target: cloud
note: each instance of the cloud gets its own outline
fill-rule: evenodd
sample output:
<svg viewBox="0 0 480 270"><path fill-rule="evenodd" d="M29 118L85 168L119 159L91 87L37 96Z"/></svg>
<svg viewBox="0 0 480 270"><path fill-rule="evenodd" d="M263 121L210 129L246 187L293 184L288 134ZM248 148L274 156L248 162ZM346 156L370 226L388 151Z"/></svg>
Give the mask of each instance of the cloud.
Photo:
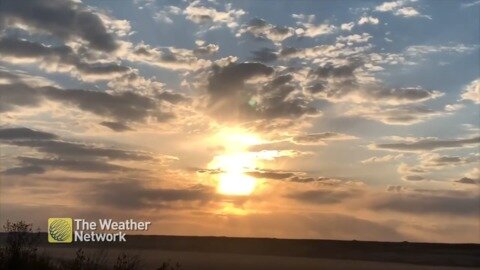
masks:
<svg viewBox="0 0 480 270"><path fill-rule="evenodd" d="M23 128L0 128L0 139L2 143L19 146L35 148L42 153L55 155L65 157L73 157L83 159L89 159L99 157L103 157L111 159L130 160L135 160L142 161L152 159L152 157L143 152L121 150L112 148L106 148L93 145L63 141L56 135L48 132L37 131L27 128L21 127Z"/></svg>
<svg viewBox="0 0 480 270"><path fill-rule="evenodd" d="M336 27L327 23L321 24L317 24L319 25L314 24L315 19L315 15L293 14L292 17L297 20L297 23L300 27L294 30L296 34L301 37L307 37L314 38L318 36L325 35L333 33L336 29Z"/></svg>
<svg viewBox="0 0 480 270"><path fill-rule="evenodd" d="M480 160L480 156L476 154L472 154L464 156L452 156L442 155L435 153L426 152L418 155L417 156L418 161L414 166L403 163L399 164L397 171L401 175L403 180L408 181L422 181L431 180L424 175L431 173L435 171L442 170L450 168L458 168L461 166L465 166L469 164L476 163ZM472 175L467 174L467 177Z"/></svg>
<svg viewBox="0 0 480 270"><path fill-rule="evenodd" d="M453 181L453 182L461 184L478 185L480 185L480 169L476 168L473 168L473 169L467 172L464 176L457 180Z"/></svg>
<svg viewBox="0 0 480 270"><path fill-rule="evenodd" d="M480 184L480 181L478 179L474 179L466 177L463 177L459 179L454 181L455 183L466 184L471 184L476 185Z"/></svg>
<svg viewBox="0 0 480 270"><path fill-rule="evenodd" d="M387 196L379 197L371 203L370 207L377 211L390 211L414 214L422 215L429 214L456 215L457 216L476 216L479 214L478 201L478 197L474 194L467 192L458 191L428 190L422 190L412 191L406 190L408 191L392 192Z"/></svg>
<svg viewBox="0 0 480 270"><path fill-rule="evenodd" d="M211 44L204 47L200 47L195 50L182 49L178 48L170 47L157 48L143 43L139 43L133 48L132 53L128 54L127 58L132 61L136 61L163 68L175 70L196 70L210 66L211 62L203 59L200 59L196 56L205 56L213 53L218 50L218 46Z"/></svg>
<svg viewBox="0 0 480 270"><path fill-rule="evenodd" d="M353 77L354 75L355 70L356 70L363 64L359 61L352 60L348 64L342 65L335 65L332 63L327 62L323 65L322 65L311 71L311 75L315 75L319 78L338 77L342 78L343 77Z"/></svg>
<svg viewBox="0 0 480 270"><path fill-rule="evenodd" d="M341 30L346 31L351 31L355 25L355 23L353 22L348 22L350 23L345 23L341 24Z"/></svg>
<svg viewBox="0 0 480 270"><path fill-rule="evenodd" d="M106 148L98 146L79 143L68 142L59 140L11 140L7 141L2 141L2 143L18 146L34 148L38 151L42 153L78 159L83 159L87 160L93 158L106 158L114 160L130 160L143 161L150 160L153 158L145 153L133 151L129 151L111 148Z"/></svg>
<svg viewBox="0 0 480 270"><path fill-rule="evenodd" d="M109 33L105 24L99 15L82 5L73 1L67 1L55 0L47 2L39 0L18 1L12 0L5 0L2 4L2 9L0 9L0 26L12 26L25 25L30 32L46 32L66 41L83 41L87 43L89 47L100 51L111 52L117 49L118 45L113 34Z"/></svg>
<svg viewBox="0 0 480 270"><path fill-rule="evenodd" d="M369 146L370 149L377 150L399 151L404 152L411 152L432 151L444 149L455 148L471 147L480 143L480 137L472 137L474 138L456 139L449 139L451 140L443 139L422 139L412 142L385 143L379 144L374 144Z"/></svg>
<svg viewBox="0 0 480 270"><path fill-rule="evenodd" d="M344 114L347 116L356 117L361 117L363 118L381 122L390 125L410 125L423 122L434 117L442 116L451 114L451 111L430 109L424 106L415 105L417 106L410 105L394 106L387 106L381 107L373 105L369 106L361 105L363 106L355 106Z"/></svg>
<svg viewBox="0 0 480 270"><path fill-rule="evenodd" d="M406 2L407 1L401 0L399 1L385 2L375 8L375 10L383 12L392 11L393 11L403 6Z"/></svg>
<svg viewBox="0 0 480 270"><path fill-rule="evenodd" d="M131 171L135 170L122 166L109 163L108 161L118 160L127 161L150 161L155 160L150 154L138 151L131 151L112 148L108 148L92 144L77 143L65 141L54 134L40 131L36 131L25 127L19 128L0 128L0 144L34 148L37 152L46 155L42 158L21 156L17 157L20 165L6 169L3 173L7 175L23 175L44 173L49 169L56 169L87 172L99 172L106 173L110 172Z"/></svg>
<svg viewBox="0 0 480 270"><path fill-rule="evenodd" d="M480 5L480 1L472 1L474 2L466 3L462 3L461 6L463 8L467 8L472 7L478 5Z"/></svg>
<svg viewBox="0 0 480 270"><path fill-rule="evenodd" d="M355 83L353 82L350 90L347 80L344 84L345 88L336 91L332 89L326 91L327 98L333 100L338 99L340 102L342 99L350 100L356 103L368 103L373 100L377 100L376 104L380 99L386 105L402 105L414 103L418 103L432 99L435 99L444 95L442 92L435 90L429 90L418 87L396 88L391 88L391 89L376 85L371 85L371 89L363 89L369 86L366 85L359 89L354 89ZM417 114L426 113L430 113L432 112L428 109L419 106L415 107L410 107L405 109L414 111L410 114L419 113ZM403 108L400 107L391 107L399 113ZM410 113L406 110L403 116ZM339 77L340 75L334 75Z"/></svg>
<svg viewBox="0 0 480 270"><path fill-rule="evenodd" d="M373 17L369 16L364 16L359 19L358 24L359 25L367 24L376 25L380 22L378 18Z"/></svg>
<svg viewBox="0 0 480 270"><path fill-rule="evenodd" d="M286 179L290 178L295 175L293 172L287 172L267 171L251 171L253 172L248 172L247 174L253 177L257 178L276 179L274 180Z"/></svg>
<svg viewBox="0 0 480 270"><path fill-rule="evenodd" d="M144 121L148 116L157 121L164 121L175 117L170 113L159 111L160 107L158 100L149 97L136 94L132 92L111 93L78 89L70 89L66 90L53 86L43 86L39 87L31 86L20 81L16 80L11 81L8 77L3 76L12 82L5 84L0 84L0 93L2 97L0 101L0 112L4 112L14 110L20 107L37 107L45 100L60 102L64 105L74 106L81 110L105 117L112 118L119 121Z"/></svg>
<svg viewBox="0 0 480 270"><path fill-rule="evenodd" d="M178 8L180 7L172 6L167 6L162 10L160 10L156 11L153 17L154 20L158 22L169 24L171 24L174 22L173 21L170 16L171 15L179 15L182 13L182 9Z"/></svg>
<svg viewBox="0 0 480 270"><path fill-rule="evenodd" d="M172 208L174 202L205 202L213 199L216 196L214 188L199 185L186 188L159 188L146 186L141 182L137 180L131 180L125 179L122 181L116 181L104 182L94 185L90 191L86 195L80 196L96 202L103 205L120 209L145 209L166 208L164 207Z"/></svg>
<svg viewBox="0 0 480 270"><path fill-rule="evenodd" d="M355 43L364 43L369 41L372 37L370 34L366 33L359 34L357 34L346 36L340 36L336 38L337 42L341 42L346 44L350 46L354 44Z"/></svg>
<svg viewBox="0 0 480 270"><path fill-rule="evenodd" d="M46 45L39 43L7 37L0 38L0 52L3 56L2 60L15 64L18 63L38 63L42 69L52 72L67 72L81 79L89 81L112 79L112 77L119 76L131 72L130 68L113 63L105 63L101 62L95 63L89 63L82 60L83 57L74 52L72 48L64 45L55 47Z"/></svg>
<svg viewBox="0 0 480 270"><path fill-rule="evenodd" d="M443 93L437 90L424 89L418 86L414 87L388 88L382 85L381 81L376 80L372 80L371 73L365 69L369 67L367 60L361 57L351 56L340 60L338 56L334 55L331 59L326 58L325 62L317 62L309 71L304 84L309 92L317 98L325 99L331 102L346 102L354 104L375 103L375 108L380 101L384 106L389 105L399 105L417 103L443 96ZM327 49L327 55L318 54L318 57L328 57L328 53L332 53L332 51ZM347 41L350 39L357 39L353 36L348 37L339 37ZM358 37L368 39L368 34ZM359 113L363 108L354 108ZM372 108L372 106L368 106L365 110ZM356 43L350 40L351 44Z"/></svg>
<svg viewBox="0 0 480 270"><path fill-rule="evenodd" d="M292 199L308 203L319 204L334 204L342 202L352 197L357 196L359 191L353 190L347 190L325 189L313 189L315 190L300 191L296 192L292 192L286 195L286 197Z"/></svg>
<svg viewBox="0 0 480 270"><path fill-rule="evenodd" d="M306 172L290 171L259 169L255 169L257 170L247 172L247 174L253 177L261 179L278 180L288 182L299 183L303 183L322 182L322 183L339 181L340 180L321 177L316 177L308 176Z"/></svg>
<svg viewBox="0 0 480 270"><path fill-rule="evenodd" d="M375 156L361 161L362 164L367 164L380 163L394 161L398 160L404 157L404 155L403 154L399 154L397 155L387 155L379 157Z"/></svg>
<svg viewBox="0 0 480 270"><path fill-rule="evenodd" d="M424 56L422 55L437 53L459 53L457 54L467 53L474 50L479 46L471 45L467 45L460 43L449 45L413 45L406 48L405 52L408 56L415 57Z"/></svg>
<svg viewBox="0 0 480 270"><path fill-rule="evenodd" d="M380 5L375 7L375 10L379 12L390 12L396 16L399 16L407 18L414 17L422 17L430 19L432 18L430 16L421 14L418 10L410 6L406 6L404 5L410 4L416 2L415 0L397 0L399 1L385 2Z"/></svg>
<svg viewBox="0 0 480 270"><path fill-rule="evenodd" d="M224 67L214 67L213 74L208 80L208 90L213 101L230 96L236 96L237 92L243 91L246 80L256 77L262 77L272 75L275 69L260 63L232 63Z"/></svg>
<svg viewBox="0 0 480 270"><path fill-rule="evenodd" d="M56 158L43 158L21 157L16 158L20 161L21 166L8 169L3 172L7 175L22 175L44 173L49 169L52 170L59 170L83 172L108 173L117 172L123 172L135 170L133 169L118 165L113 164L100 160L80 160Z"/></svg>
<svg viewBox="0 0 480 270"><path fill-rule="evenodd" d="M21 140L25 139L36 140L49 140L56 139L59 137L56 135L51 133L33 130L28 128L21 127L19 128L1 128L0 131L0 140Z"/></svg>
<svg viewBox="0 0 480 270"><path fill-rule="evenodd" d="M85 111L91 112L98 115L102 115L125 121L137 121L142 120L150 114L159 121L163 121L165 117L169 118L173 116L162 113L157 111L157 106L156 101L148 97L138 95L132 92L125 92L117 94L110 94L103 92L84 90L79 89L75 90L63 90L53 87L44 87L46 88L37 89L43 96L49 99L73 105Z"/></svg>
<svg viewBox="0 0 480 270"><path fill-rule="evenodd" d="M433 168L438 169L440 168L458 166L472 163L476 163L480 161L480 155L464 156L465 157L457 156L451 156L441 155L434 153L432 154L425 154L420 156L421 162L421 166L429 168Z"/></svg>
<svg viewBox="0 0 480 270"><path fill-rule="evenodd" d="M255 18L251 20L245 25L244 24L235 36L240 36L248 34L260 40L269 40L276 44L278 44L288 38L294 35L295 31L293 28L289 27L277 26L267 23L264 19Z"/></svg>
<svg viewBox="0 0 480 270"><path fill-rule="evenodd" d="M46 170L42 167L34 165L29 165L31 166L26 165L22 165L24 166L10 168L3 171L1 172L6 175L22 176L34 174L42 174L46 172Z"/></svg>
<svg viewBox="0 0 480 270"><path fill-rule="evenodd" d="M466 177L474 179L480 179L480 169L478 168L473 168L473 169L465 174Z"/></svg>
<svg viewBox="0 0 480 270"><path fill-rule="evenodd" d="M252 52L254 56L253 59L255 61L266 63L276 61L278 58L278 54L276 51L276 50L268 48L262 48L262 49L255 51Z"/></svg>
<svg viewBox="0 0 480 270"><path fill-rule="evenodd" d="M323 133L315 133L303 135L296 136L291 139L293 143L303 145L320 145L325 144L325 141L332 141L349 140L356 139L357 137L350 135L340 133L330 132L325 132Z"/></svg>
<svg viewBox="0 0 480 270"><path fill-rule="evenodd" d="M318 113L316 109L310 106L309 102L301 92L297 91L295 86L292 81L292 77L288 75L283 75L271 78L275 72L273 68L260 63L231 63L225 67L215 66L208 80L207 91L209 98L208 111L220 119L232 119L243 120L268 119L300 117L304 115L315 115Z"/></svg>
<svg viewBox="0 0 480 270"><path fill-rule="evenodd" d="M133 130L131 128L124 124L120 122L112 122L104 121L99 124L106 127L114 131L120 132Z"/></svg>
<svg viewBox="0 0 480 270"><path fill-rule="evenodd" d="M461 95L461 98L464 100L468 100L472 101L477 104L480 104L480 79L475 79L477 80L474 80L466 86L464 90Z"/></svg>
<svg viewBox="0 0 480 270"><path fill-rule="evenodd" d="M330 204L342 202L342 201L350 196L350 194L346 192L333 192L325 190L316 190L314 191L307 191L289 194L288 197L289 198L305 202L319 204Z"/></svg>
<svg viewBox="0 0 480 270"><path fill-rule="evenodd" d="M225 10L221 11L211 7L207 7L202 5L200 1L193 1L187 6L183 12L187 19L197 24L205 25L210 26L210 29L214 29L219 27L225 25L230 28L234 28L238 26L238 20L247 13L243 9L233 9L230 3L225 5Z"/></svg>
<svg viewBox="0 0 480 270"><path fill-rule="evenodd" d="M204 45L200 45L195 49L193 51L194 55L195 55L198 57L203 57L212 55L218 52L219 50L219 46L215 44L211 44L205 45L203 41L198 42Z"/></svg>

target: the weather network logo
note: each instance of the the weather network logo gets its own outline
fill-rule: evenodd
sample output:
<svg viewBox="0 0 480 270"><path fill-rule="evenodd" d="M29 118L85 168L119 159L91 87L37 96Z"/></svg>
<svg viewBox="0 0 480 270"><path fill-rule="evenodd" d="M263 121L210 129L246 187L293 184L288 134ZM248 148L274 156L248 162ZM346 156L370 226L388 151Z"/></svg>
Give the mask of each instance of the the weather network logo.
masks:
<svg viewBox="0 0 480 270"><path fill-rule="evenodd" d="M73 223L71 218L49 218L48 221L48 242L51 243L71 243L72 241L73 227Z"/></svg>

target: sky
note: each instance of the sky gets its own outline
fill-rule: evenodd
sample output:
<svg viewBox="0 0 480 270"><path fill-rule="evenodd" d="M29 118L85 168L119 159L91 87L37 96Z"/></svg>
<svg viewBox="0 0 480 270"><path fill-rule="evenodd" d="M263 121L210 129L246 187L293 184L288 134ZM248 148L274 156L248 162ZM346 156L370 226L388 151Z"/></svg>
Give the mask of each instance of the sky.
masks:
<svg viewBox="0 0 480 270"><path fill-rule="evenodd" d="M430 1L424 0L362 1L170 1L141 0L125 1L2 0L0 10L0 221L25 220L44 230L48 217L61 216L92 220L100 218L151 220L151 234L437 242L480 242L480 109L480 28L480 1Z"/></svg>

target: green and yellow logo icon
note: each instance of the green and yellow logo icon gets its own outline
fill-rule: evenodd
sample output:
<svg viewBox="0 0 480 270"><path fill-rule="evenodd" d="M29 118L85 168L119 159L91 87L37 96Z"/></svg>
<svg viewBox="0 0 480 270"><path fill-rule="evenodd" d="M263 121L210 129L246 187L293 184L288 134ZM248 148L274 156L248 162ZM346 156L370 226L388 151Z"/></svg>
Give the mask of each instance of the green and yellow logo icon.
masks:
<svg viewBox="0 0 480 270"><path fill-rule="evenodd" d="M49 218L48 221L48 242L51 243L71 243L72 241L73 225L72 219L70 218Z"/></svg>

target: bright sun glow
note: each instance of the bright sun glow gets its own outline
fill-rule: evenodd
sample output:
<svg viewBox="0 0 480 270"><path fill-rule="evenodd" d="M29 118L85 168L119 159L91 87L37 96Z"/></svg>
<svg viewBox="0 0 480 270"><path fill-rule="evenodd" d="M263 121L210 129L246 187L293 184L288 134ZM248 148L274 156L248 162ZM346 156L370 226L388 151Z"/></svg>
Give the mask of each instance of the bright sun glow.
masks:
<svg viewBox="0 0 480 270"><path fill-rule="evenodd" d="M221 171L218 177L218 181L217 192L227 195L249 195L254 191L257 183L256 179L246 174L246 172L256 169L258 158L256 154L248 151L248 147L262 142L257 136L240 129L224 129L213 138L218 142L221 142L225 150L225 153L221 155L215 156L208 166L211 169L217 169Z"/></svg>
<svg viewBox="0 0 480 270"><path fill-rule="evenodd" d="M229 172L220 174L218 189L217 187L218 192L223 194L230 195L247 195L251 194L254 190L256 185L256 181L254 178L244 174L230 173Z"/></svg>

